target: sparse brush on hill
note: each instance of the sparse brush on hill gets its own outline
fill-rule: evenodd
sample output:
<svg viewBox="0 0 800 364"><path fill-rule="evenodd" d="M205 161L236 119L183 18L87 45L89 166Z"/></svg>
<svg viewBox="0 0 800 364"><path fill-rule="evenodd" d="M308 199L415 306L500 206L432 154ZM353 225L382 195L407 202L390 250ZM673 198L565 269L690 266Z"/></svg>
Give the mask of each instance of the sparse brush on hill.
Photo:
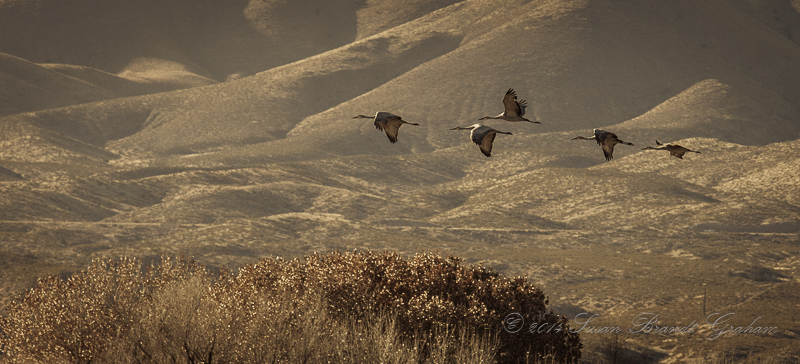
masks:
<svg viewBox="0 0 800 364"><path fill-rule="evenodd" d="M192 260L167 258L144 271L138 259L100 260L64 281L56 277L42 278L35 287L13 302L0 322L0 347L9 362L134 363L333 363L516 363L548 358L558 362L578 362L581 344L578 335L569 333L566 319L545 312L545 295L522 278L507 278L487 268L462 266L458 258L421 253L407 260L395 253L339 252L288 261L269 258L242 268L236 276L224 271L217 277ZM511 334L503 329L502 322L507 313L521 313L525 319L564 325L561 331L549 334Z"/></svg>

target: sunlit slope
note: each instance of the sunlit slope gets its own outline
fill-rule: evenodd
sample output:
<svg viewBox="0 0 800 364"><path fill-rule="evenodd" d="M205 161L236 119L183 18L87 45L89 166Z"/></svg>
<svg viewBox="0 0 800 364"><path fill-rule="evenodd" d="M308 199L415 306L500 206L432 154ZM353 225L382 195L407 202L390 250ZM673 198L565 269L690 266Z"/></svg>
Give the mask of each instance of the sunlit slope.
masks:
<svg viewBox="0 0 800 364"><path fill-rule="evenodd" d="M502 157L508 147L549 151L549 157L543 162L550 166L583 167L605 162L597 143L570 139L578 135L591 136L591 129L598 128L615 132L622 140L634 143L634 147L618 145L614 154L616 158L635 153L647 145L655 146L655 140L666 142L685 138L704 137L745 145L761 145L800 138L800 112L784 99L765 89L756 86L745 90L721 83L719 80L710 79L701 81L643 114L630 120L612 125L600 124L582 129L559 132L541 132L542 125L489 120L487 124L501 130L514 132L512 136L499 136L495 141L493 158ZM428 143L435 134L439 144L462 148L463 153L478 155L478 149L469 140L469 132L449 131L452 126L471 124L476 121L448 122L431 120L426 121L403 114L406 120L419 122L421 126L403 126L400 130L399 143L390 145L385 136L374 128L369 120L351 118L350 114L341 113L339 119L324 119L320 116L334 116L334 110L343 110L338 108L307 119L284 140L228 150L215 156L199 156L190 160L229 161L243 160L236 157L246 155L252 161L279 158L283 154L302 156L308 147L320 150L316 157L328 158L339 155L356 154L395 154L427 152L436 147ZM359 97L352 102L359 102L365 97ZM321 123L326 125L315 127L313 123ZM427 133L428 139L420 140ZM356 139L359 143L348 143Z"/></svg>
<svg viewBox="0 0 800 364"><path fill-rule="evenodd" d="M800 142L796 140L771 144L761 147L745 146L701 138L692 138L676 141L679 145L689 146L703 154L685 155L684 159L693 159L696 163L686 163L673 157L650 159L648 154L668 156L667 151L649 151L645 154L638 154L629 158L632 163L618 166L622 169L631 172L646 172L675 177L696 184L713 188L719 192L739 195L743 202L753 200L772 200L794 205L800 200L800 189L796 188L798 184L795 168L800 161ZM792 214L783 218L791 216L798 219L797 212L792 208Z"/></svg>
<svg viewBox="0 0 800 364"><path fill-rule="evenodd" d="M637 147L611 162L591 164L592 155L602 158L596 144L589 155L533 148L506 148L502 154L488 160L470 146L456 147L441 151L417 154L411 157L391 156L375 157L367 156L345 157L315 161L282 163L257 172L251 170L207 172L171 176L153 177L174 185L175 189L160 204L117 216L113 220L158 221L162 219L195 223L221 223L228 219L255 219L294 213L311 214L337 214L346 220L382 223L396 221L409 223L472 228L552 230L569 229L687 229L706 223L746 226L757 226L794 221L800 217L792 204L797 200L795 175L789 172L797 163L797 141L758 146L745 146L704 138L692 138L673 141L700 150L702 154L687 154L682 161L663 151L642 151Z"/></svg>
<svg viewBox="0 0 800 364"><path fill-rule="evenodd" d="M753 227L800 220L795 204L797 200L795 174L789 171L798 164L797 141L773 144L761 147L752 147L722 142L714 139L692 138L674 141L698 151L702 154L687 154L683 160L672 157L665 151L639 151L613 161L586 168L535 168L497 180L498 173L485 173L482 180L471 174L451 186L452 190L468 191L468 198L462 205L432 217L430 222L468 226L489 226L544 228L557 222L569 229L683 229L710 222L743 227ZM498 169L506 167L498 163L494 166Z"/></svg>
<svg viewBox="0 0 800 364"><path fill-rule="evenodd" d="M221 223L230 219L254 219L290 213L335 214L351 220L376 221L410 216L414 220L425 218L417 206L404 202L402 198L415 190L433 188L438 184L452 181L464 174L459 165L444 169L423 160L388 157L379 160L366 155L328 160L283 163L257 167L192 171L168 173L129 179L129 183L146 186L158 186L168 192L158 204L120 214L107 221L130 221L184 223ZM394 211L382 211L387 206L397 206Z"/></svg>

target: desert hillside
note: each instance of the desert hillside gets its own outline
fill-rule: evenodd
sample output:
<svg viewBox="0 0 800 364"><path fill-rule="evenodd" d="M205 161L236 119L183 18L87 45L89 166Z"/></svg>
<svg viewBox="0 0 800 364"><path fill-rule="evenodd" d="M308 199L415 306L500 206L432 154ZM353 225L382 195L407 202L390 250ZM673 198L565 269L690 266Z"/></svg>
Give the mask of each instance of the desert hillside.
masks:
<svg viewBox="0 0 800 364"><path fill-rule="evenodd" d="M587 311L628 321L642 311L662 313L663 325L705 321L704 309L737 313L736 323L746 325L756 318L781 330L778 335L730 335L724 340L708 340L710 327L686 336L628 335L630 355L652 356L665 362L754 353L797 361L800 326L798 263L800 223L800 2L787 0L635 1L594 0L412 1L200 1L190 5L175 1L0 0L0 300L5 304L42 274L66 275L97 257L128 255L151 261L166 253L187 254L210 265L236 267L266 256L294 257L318 251L362 249L451 253L509 274L528 276L550 296L553 308L568 316ZM513 135L497 134L489 159L470 140L470 132L449 130L503 112L502 97L510 87L529 105L524 116L539 124L490 119L479 122ZM394 144L368 120L352 116L388 111L420 125L403 125ZM572 140L577 136L591 136L593 128L610 131L634 146L618 144L607 162L595 140ZM692 149L680 159L663 150L642 150L658 141ZM587 358L602 338L587 333Z"/></svg>

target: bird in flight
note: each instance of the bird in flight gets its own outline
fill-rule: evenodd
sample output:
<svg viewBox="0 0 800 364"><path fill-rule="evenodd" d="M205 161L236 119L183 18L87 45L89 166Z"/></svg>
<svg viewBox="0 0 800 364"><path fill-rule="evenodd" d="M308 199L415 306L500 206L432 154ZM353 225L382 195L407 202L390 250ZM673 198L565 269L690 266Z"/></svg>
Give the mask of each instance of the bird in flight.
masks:
<svg viewBox="0 0 800 364"><path fill-rule="evenodd" d="M496 116L484 116L478 120L495 119L500 119L512 122L524 121L534 123L541 123L537 121L532 121L523 117L527 106L526 100L517 101L517 96L515 91L511 88L509 88L502 100L504 107L504 112Z"/></svg>
<svg viewBox="0 0 800 364"><path fill-rule="evenodd" d="M595 140L602 149L605 157L608 162L613 158L613 149L616 144L623 144L633 146L633 143L625 142L619 139L616 134L602 130L598 129L593 129L594 134L592 137L588 137L578 136L571 140Z"/></svg>
<svg viewBox="0 0 800 364"><path fill-rule="evenodd" d="M668 144L664 145L656 140L656 144L661 147L653 147L649 146L642 149L643 150L649 149L656 150L667 150L673 156L680 159L683 159L683 155L687 152L702 154L698 151L694 151L679 145L673 144Z"/></svg>
<svg viewBox="0 0 800 364"><path fill-rule="evenodd" d="M416 123L404 121L401 117L388 112L377 112L375 116L357 115L353 117L353 119L364 118L373 119L376 129L384 131L391 143L396 143L399 129L403 124L418 125L420 124Z"/></svg>
<svg viewBox="0 0 800 364"><path fill-rule="evenodd" d="M470 137L473 142L478 145L482 153L487 157L491 157L491 152L494 139L497 133L512 135L512 133L499 131L490 127L479 124L475 124L465 127L455 127L450 130L471 130Z"/></svg>

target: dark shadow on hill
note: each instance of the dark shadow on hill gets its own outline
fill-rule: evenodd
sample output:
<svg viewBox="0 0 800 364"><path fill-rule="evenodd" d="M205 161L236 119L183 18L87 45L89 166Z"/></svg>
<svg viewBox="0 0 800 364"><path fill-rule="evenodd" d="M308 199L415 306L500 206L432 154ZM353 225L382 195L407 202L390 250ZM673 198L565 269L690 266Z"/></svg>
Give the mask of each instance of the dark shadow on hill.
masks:
<svg viewBox="0 0 800 364"><path fill-rule="evenodd" d="M719 203L720 201L712 197L702 193L690 190L682 186L671 185L663 188L663 193L669 196L683 198L708 203L710 204Z"/></svg>
<svg viewBox="0 0 800 364"><path fill-rule="evenodd" d="M588 168L600 164L598 158L590 157L579 155L574 155L570 156L558 156L554 159L547 162L543 164L543 167L567 168Z"/></svg>
<svg viewBox="0 0 800 364"><path fill-rule="evenodd" d="M384 220L380 220L375 223L383 226L396 227L438 227L438 225L432 224L428 222L410 219L388 219Z"/></svg>
<svg viewBox="0 0 800 364"><path fill-rule="evenodd" d="M700 232L718 232L741 233L766 233L791 234L800 232L800 222L784 222L780 223L756 225L757 226L749 225L728 224L716 222L705 222L691 227L690 230Z"/></svg>
<svg viewBox="0 0 800 364"><path fill-rule="evenodd" d="M777 282L790 279L787 276L771 268L759 266L753 266L744 270L730 271L728 275L740 277L757 282Z"/></svg>
<svg viewBox="0 0 800 364"><path fill-rule="evenodd" d="M271 57L278 57L276 64L284 64L348 44L356 40L357 28L357 17L356 12L365 4L367 0L341 0L321 1L313 0L279 1L252 0L243 12L253 28L270 40L269 49L264 51Z"/></svg>
<svg viewBox="0 0 800 364"><path fill-rule="evenodd" d="M48 131L57 132L89 144L102 147L109 140L119 139L137 132L147 123L158 117L157 113L151 116L151 111L144 104L138 104L131 107L126 107L112 103L105 103L101 102L84 106L70 107L63 109L46 110L32 115L28 118L31 122Z"/></svg>
<svg viewBox="0 0 800 364"><path fill-rule="evenodd" d="M564 315L570 320L576 320L577 315L581 315L579 319L585 320L586 318L591 317L596 314L596 313L580 307L573 304L564 302L565 303L555 303L550 305L549 309L560 315Z"/></svg>
<svg viewBox="0 0 800 364"><path fill-rule="evenodd" d="M0 181L14 181L23 180L26 179L19 174L13 171L0 166Z"/></svg>

